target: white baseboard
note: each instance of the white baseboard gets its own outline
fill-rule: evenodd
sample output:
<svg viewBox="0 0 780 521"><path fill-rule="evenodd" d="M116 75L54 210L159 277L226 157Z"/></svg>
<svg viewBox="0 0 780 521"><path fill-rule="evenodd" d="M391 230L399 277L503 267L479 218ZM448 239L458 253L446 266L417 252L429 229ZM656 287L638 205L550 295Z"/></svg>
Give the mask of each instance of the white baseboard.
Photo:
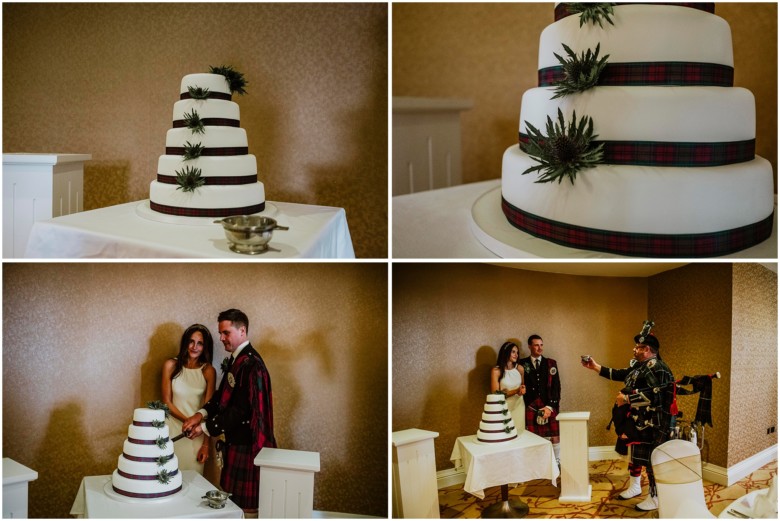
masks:
<svg viewBox="0 0 780 521"><path fill-rule="evenodd" d="M768 463L778 459L778 446L774 445L758 453L727 469L707 462L702 464L703 479L725 486L730 486ZM466 475L462 468L451 468L437 471L437 485L439 489L465 483ZM617 459L625 458L614 451L614 446L596 446L589 448L589 460L593 461Z"/></svg>
<svg viewBox="0 0 780 521"><path fill-rule="evenodd" d="M348 514L336 512L319 511L315 510L312 513L312 518L325 519L334 519L357 518L369 518L380 519L375 516L371 516L355 514Z"/></svg>

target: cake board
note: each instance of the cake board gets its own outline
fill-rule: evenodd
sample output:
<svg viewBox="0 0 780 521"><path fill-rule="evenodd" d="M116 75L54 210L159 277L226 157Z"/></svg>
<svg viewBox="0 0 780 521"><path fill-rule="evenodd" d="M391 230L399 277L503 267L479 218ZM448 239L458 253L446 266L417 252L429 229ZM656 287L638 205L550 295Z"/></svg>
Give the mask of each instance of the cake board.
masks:
<svg viewBox="0 0 780 521"><path fill-rule="evenodd" d="M490 190L479 197L472 206L470 225L473 235L484 247L501 258L564 258L587 259L636 259L641 257L625 256L603 252L578 249L560 245L535 237L512 226L507 220L501 209L501 186ZM778 230L777 200L775 200L773 231L770 238L759 244L738 252L727 255L720 258L740 258L773 259L777 258Z"/></svg>
<svg viewBox="0 0 780 521"><path fill-rule="evenodd" d="M154 211L150 208L150 200L147 199L140 202L136 207L136 214L143 218L154 221L167 224L203 226L215 224L213 222L221 217L193 217L169 215ZM272 203L266 202L264 211L252 215L276 218L279 212L278 207Z"/></svg>
<svg viewBox="0 0 780 521"><path fill-rule="evenodd" d="M107 496L114 500L129 503L136 503L140 504L157 503L162 502L176 498L186 494L189 487L188 483L183 481L182 484L181 490L171 495L158 498L148 499L150 498L134 498L120 494L113 490L112 481L109 479L104 486L104 491Z"/></svg>

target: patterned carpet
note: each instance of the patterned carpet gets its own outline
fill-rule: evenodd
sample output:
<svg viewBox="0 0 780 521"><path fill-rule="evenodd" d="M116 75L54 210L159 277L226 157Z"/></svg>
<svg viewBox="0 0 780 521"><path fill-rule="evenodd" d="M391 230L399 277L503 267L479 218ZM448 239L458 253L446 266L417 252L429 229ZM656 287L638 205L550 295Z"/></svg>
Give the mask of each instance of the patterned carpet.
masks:
<svg viewBox="0 0 780 521"><path fill-rule="evenodd" d="M530 511L528 518L657 518L657 512L642 512L635 510L634 506L643 500L645 495L625 501L617 499L617 495L625 488L628 480L627 464L621 460L592 461L590 468L590 480L592 487L592 503L558 503L558 489L548 480L538 480L525 483L509 491L510 499L519 499L528 504ZM777 460L768 464L728 488L711 482L704 480L704 496L711 514L717 516L733 501L754 490L768 488L771 478L777 474ZM485 491L486 496L483 501L463 491L462 485L455 485L439 490L440 513L442 518L479 518L483 509L500 500L500 487L492 487ZM643 493L647 493L647 480L643 472Z"/></svg>

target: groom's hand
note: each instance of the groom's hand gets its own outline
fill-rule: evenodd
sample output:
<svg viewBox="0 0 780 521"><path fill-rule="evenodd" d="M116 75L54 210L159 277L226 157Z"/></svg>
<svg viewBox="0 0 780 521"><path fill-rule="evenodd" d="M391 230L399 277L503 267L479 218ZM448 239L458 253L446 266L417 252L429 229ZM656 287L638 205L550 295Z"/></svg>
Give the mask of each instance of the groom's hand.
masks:
<svg viewBox="0 0 780 521"><path fill-rule="evenodd" d="M190 431L200 424L203 420L203 416L201 413L197 413L192 416L185 421L182 426L182 431L185 432ZM187 436L190 437L192 436Z"/></svg>

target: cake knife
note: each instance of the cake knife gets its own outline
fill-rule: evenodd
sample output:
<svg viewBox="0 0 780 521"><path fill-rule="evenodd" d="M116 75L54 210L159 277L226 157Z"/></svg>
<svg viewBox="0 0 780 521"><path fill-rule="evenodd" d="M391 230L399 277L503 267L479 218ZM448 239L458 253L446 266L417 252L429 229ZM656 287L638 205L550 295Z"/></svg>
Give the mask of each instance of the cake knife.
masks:
<svg viewBox="0 0 780 521"><path fill-rule="evenodd" d="M171 440L173 442L175 442L180 439L186 436L187 434L187 432L182 432L182 433L178 435Z"/></svg>

